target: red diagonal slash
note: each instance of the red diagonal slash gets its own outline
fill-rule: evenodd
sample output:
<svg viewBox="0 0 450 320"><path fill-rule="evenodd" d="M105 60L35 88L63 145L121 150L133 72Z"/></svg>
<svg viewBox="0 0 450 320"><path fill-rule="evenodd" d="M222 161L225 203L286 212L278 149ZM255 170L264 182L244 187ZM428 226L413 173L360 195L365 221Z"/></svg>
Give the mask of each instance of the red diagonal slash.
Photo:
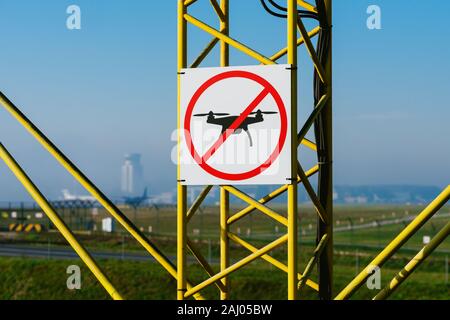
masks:
<svg viewBox="0 0 450 320"><path fill-rule="evenodd" d="M228 129L223 132L218 139L213 145L202 157L202 161L205 162L209 160L212 155L216 152L229 137L245 120L250 114L263 100L269 93L269 89L265 88L250 104L231 125Z"/></svg>

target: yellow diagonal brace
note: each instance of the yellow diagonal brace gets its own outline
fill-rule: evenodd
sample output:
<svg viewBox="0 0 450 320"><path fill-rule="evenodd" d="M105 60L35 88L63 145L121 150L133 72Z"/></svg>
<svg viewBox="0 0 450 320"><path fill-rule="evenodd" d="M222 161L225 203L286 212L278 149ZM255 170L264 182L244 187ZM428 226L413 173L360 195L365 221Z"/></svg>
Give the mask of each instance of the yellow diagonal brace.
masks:
<svg viewBox="0 0 450 320"><path fill-rule="evenodd" d="M328 239L328 235L326 233L322 238L314 251L313 256L309 261L300 280L298 284L298 291L301 291L304 286L308 281L314 265L315 265L317 260L321 254L323 250L324 249Z"/></svg>
<svg viewBox="0 0 450 320"><path fill-rule="evenodd" d="M301 180L303 185L314 205L317 213L322 221L326 224L326 215L327 217L325 210L320 202L320 201L308 179L299 162L298 161L297 167L298 165L298 173L300 180Z"/></svg>
<svg viewBox="0 0 450 320"><path fill-rule="evenodd" d="M311 127L322 110L326 105L327 102L329 98L329 96L325 94L320 99L313 111L308 118L304 124L297 137L298 141L299 145L305 137Z"/></svg>
<svg viewBox="0 0 450 320"><path fill-rule="evenodd" d="M230 45L262 63L268 65L275 64L275 62L245 45L230 37L223 34L223 33L216 29L185 13L184 17L188 22L208 33L216 37Z"/></svg>
<svg viewBox="0 0 450 320"><path fill-rule="evenodd" d="M234 234L230 232L228 233L229 237L238 244L239 244L248 250L252 252L255 252L259 250L259 249L255 247L241 238ZM271 256L267 254L264 255L260 257L273 265L279 269L287 273L288 272L288 268L287 266ZM311 280L307 279L306 284L314 290L319 292L319 289L318 284L314 282ZM298 273L298 280L302 279L302 274Z"/></svg>
<svg viewBox="0 0 450 320"><path fill-rule="evenodd" d="M232 224L241 219L252 212L257 209L254 205L250 204L249 206L243 209L229 218L228 220L228 224ZM271 193L262 198L258 200L259 203L264 204L276 198L286 192L288 188L288 185L284 185ZM305 173L308 178L318 172L320 166L316 165ZM300 179L298 179L298 183L302 183Z"/></svg>
<svg viewBox="0 0 450 320"><path fill-rule="evenodd" d="M121 300L123 299L86 249L81 245L68 227L56 212L47 200L10 154L0 142L0 157L14 174L31 196L38 204L74 250L100 283L114 300Z"/></svg>
<svg viewBox="0 0 450 320"><path fill-rule="evenodd" d="M317 151L317 145L313 142L305 138L304 137L301 141L301 145L302 144L310 149L314 151Z"/></svg>
<svg viewBox="0 0 450 320"><path fill-rule="evenodd" d="M300 32L300 33L304 39L305 45L310 56L313 62L315 68L322 82L322 83L326 84L326 74L323 66L320 61L314 48L314 46L303 23L301 18L299 17L297 20L298 28Z"/></svg>
<svg viewBox="0 0 450 320"><path fill-rule="evenodd" d="M203 61L215 46L218 43L219 39L217 38L213 38L208 44L205 48L195 60L191 65L190 68L197 68Z"/></svg>
<svg viewBox="0 0 450 320"><path fill-rule="evenodd" d="M373 259L364 270L353 279L336 297L335 300L341 300L348 299L363 283L368 278L373 267L381 267L394 253L418 231L427 221L449 201L450 197L450 184L443 192L420 213L400 234L396 236L394 240L389 243L382 252Z"/></svg>
<svg viewBox="0 0 450 320"><path fill-rule="evenodd" d="M313 5L303 0L297 0L297 4L302 7L313 12L317 13L317 8ZM197 0L193 0L195 1Z"/></svg>
<svg viewBox="0 0 450 320"><path fill-rule="evenodd" d="M450 221L438 233L415 257L391 280L389 284L374 297L373 300L382 300L386 299L407 279L436 248L449 236L450 232Z"/></svg>
<svg viewBox="0 0 450 320"><path fill-rule="evenodd" d="M189 290L185 294L186 298L214 283L219 280L233 272L241 268L255 260L261 256L274 249L286 242L288 237L287 234L283 236L264 247L234 264L210 278Z"/></svg>
<svg viewBox="0 0 450 320"><path fill-rule="evenodd" d="M184 6L187 7L193 4L199 0L187 0L184 2Z"/></svg>
<svg viewBox="0 0 450 320"><path fill-rule="evenodd" d="M195 200L191 207L190 208L187 212L187 222L189 222L204 200L212 188L213 186L209 185L211 186L206 186Z"/></svg>
<svg viewBox="0 0 450 320"><path fill-rule="evenodd" d="M177 277L177 272L175 267L171 261L166 257L162 253L118 208L74 165L36 126L0 91L0 103L56 160L97 200L124 228L128 232L154 257L157 262L175 278ZM200 296L195 297L199 299L204 299Z"/></svg>
<svg viewBox="0 0 450 320"><path fill-rule="evenodd" d="M270 60L275 61L275 62L287 54L288 50L287 46L270 57ZM309 38L312 38L317 35L320 31L320 26L315 28L308 33ZM297 46L304 44L305 39L302 37L297 40Z"/></svg>
<svg viewBox="0 0 450 320"><path fill-rule="evenodd" d="M187 245L189 249L191 252L208 275L211 277L215 274L212 268L205 258L203 256L200 251L188 237L187 239ZM222 291L226 291L226 287L219 281L215 283L218 288Z"/></svg>
<svg viewBox="0 0 450 320"><path fill-rule="evenodd" d="M216 0L210 0L210 2L214 10L222 23L223 22L227 19L226 18L222 10Z"/></svg>
<svg viewBox="0 0 450 320"><path fill-rule="evenodd" d="M287 226L288 222L286 218L282 216L266 206L249 196L235 187L229 186L223 186L223 188L242 200L246 202L262 212L263 213L282 224L286 226Z"/></svg>

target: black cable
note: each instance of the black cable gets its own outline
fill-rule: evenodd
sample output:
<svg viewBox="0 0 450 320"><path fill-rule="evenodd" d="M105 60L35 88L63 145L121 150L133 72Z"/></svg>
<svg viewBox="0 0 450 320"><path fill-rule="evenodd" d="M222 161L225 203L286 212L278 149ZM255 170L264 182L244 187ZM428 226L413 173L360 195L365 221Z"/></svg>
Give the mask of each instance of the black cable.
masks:
<svg viewBox="0 0 450 320"><path fill-rule="evenodd" d="M304 10L298 10L298 12L301 16L304 15L309 15L315 19L319 20L318 19L318 15L315 13L310 11ZM273 0L268 0L271 5L280 10L284 12L287 12L288 10L287 8L280 5L276 2Z"/></svg>
<svg viewBox="0 0 450 320"><path fill-rule="evenodd" d="M287 14L278 13L274 11L267 5L266 0L260 0L261 3L264 9L270 14L276 17L281 18L287 18ZM298 12L300 17L303 18L308 18L318 20L318 16L316 13L304 10L299 10ZM287 8L281 6L274 1L272 0L268 0L274 7L284 12L287 12Z"/></svg>

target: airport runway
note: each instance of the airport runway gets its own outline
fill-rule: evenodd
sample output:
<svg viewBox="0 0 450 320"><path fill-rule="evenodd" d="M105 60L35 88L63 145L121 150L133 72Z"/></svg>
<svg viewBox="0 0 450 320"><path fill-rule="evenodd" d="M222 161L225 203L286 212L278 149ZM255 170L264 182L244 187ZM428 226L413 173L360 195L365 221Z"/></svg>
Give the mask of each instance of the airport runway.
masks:
<svg viewBox="0 0 450 320"><path fill-rule="evenodd" d="M40 258L63 259L78 259L78 256L71 248L49 247L49 248L32 246L18 245L8 245L0 244L0 256L7 257L21 257ZM100 252L90 251L92 256L97 259L115 259L120 260L143 261L155 261L150 255L140 254L135 254L115 252L114 253L108 252ZM170 261L174 261L174 257L169 257Z"/></svg>

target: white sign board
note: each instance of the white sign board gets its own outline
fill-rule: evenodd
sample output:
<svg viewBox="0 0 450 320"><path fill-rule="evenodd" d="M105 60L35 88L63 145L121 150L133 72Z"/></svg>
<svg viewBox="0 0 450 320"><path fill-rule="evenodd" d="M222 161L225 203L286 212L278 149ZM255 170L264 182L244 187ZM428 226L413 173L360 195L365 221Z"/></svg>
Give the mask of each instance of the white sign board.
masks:
<svg viewBox="0 0 450 320"><path fill-rule="evenodd" d="M183 69L181 72L180 117L180 153L179 158L181 183L185 185L222 185L226 184L241 185L272 184L287 184L291 182L291 116L290 112L291 102L291 65L274 65L272 66L259 66Z"/></svg>
<svg viewBox="0 0 450 320"><path fill-rule="evenodd" d="M102 230L103 232L107 232L109 233L113 232L113 219L111 218L105 218L103 219L102 220Z"/></svg>

